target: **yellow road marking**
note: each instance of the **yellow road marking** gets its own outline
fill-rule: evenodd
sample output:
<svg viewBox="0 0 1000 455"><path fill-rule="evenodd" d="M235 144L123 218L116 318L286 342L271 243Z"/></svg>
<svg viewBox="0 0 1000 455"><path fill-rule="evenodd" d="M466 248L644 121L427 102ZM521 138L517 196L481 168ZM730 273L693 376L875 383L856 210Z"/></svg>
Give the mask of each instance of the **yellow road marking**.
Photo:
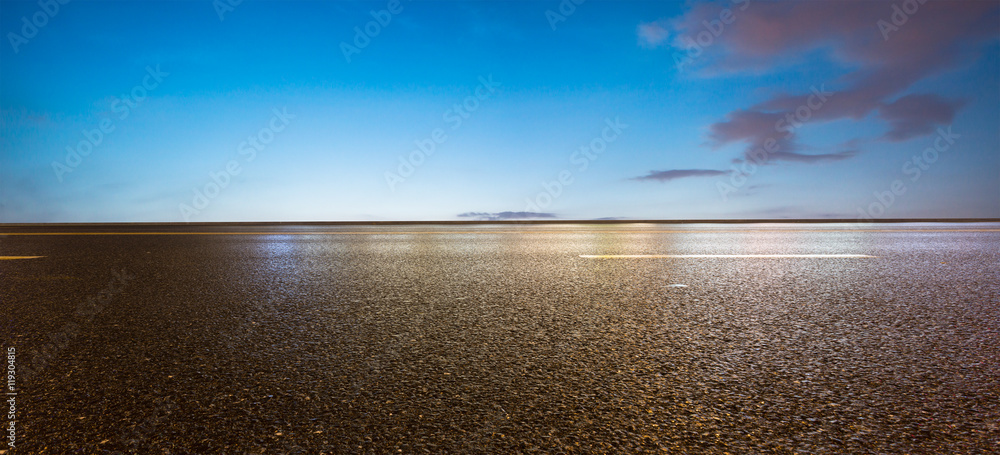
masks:
<svg viewBox="0 0 1000 455"><path fill-rule="evenodd" d="M27 259L40 258L45 256L0 256L0 260L8 260Z"/></svg>
<svg viewBox="0 0 1000 455"><path fill-rule="evenodd" d="M480 235L493 234L705 234L728 233L798 233L805 232L809 233L846 232L1000 232L1000 229L824 229L755 229L745 230L669 230L647 231L641 230L629 231L588 231L566 230L510 231L390 231L383 232L361 231L323 231L299 232L116 232L0 232L0 235L21 236L56 236L61 235L78 236L125 235L433 235L476 234Z"/></svg>
<svg viewBox="0 0 1000 455"><path fill-rule="evenodd" d="M615 259L622 258L876 258L877 256L858 254L720 254L716 255L708 254L689 254L687 255L580 255L581 258Z"/></svg>

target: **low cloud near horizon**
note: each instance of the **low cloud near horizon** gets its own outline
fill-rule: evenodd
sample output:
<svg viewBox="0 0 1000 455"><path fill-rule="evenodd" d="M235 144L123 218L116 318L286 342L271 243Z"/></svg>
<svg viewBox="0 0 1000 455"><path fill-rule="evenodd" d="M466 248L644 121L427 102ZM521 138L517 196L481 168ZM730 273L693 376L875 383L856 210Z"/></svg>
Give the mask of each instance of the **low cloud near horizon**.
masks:
<svg viewBox="0 0 1000 455"><path fill-rule="evenodd" d="M509 220L530 219L553 219L558 218L554 213L538 212L516 212L506 211L493 213L489 212L468 212L457 215L460 218L474 218L478 220L491 221Z"/></svg>
<svg viewBox="0 0 1000 455"><path fill-rule="evenodd" d="M704 169L688 169L685 170L650 171L647 175L633 178L633 180L653 180L663 182L689 177L699 177L716 176L729 175L728 171Z"/></svg>

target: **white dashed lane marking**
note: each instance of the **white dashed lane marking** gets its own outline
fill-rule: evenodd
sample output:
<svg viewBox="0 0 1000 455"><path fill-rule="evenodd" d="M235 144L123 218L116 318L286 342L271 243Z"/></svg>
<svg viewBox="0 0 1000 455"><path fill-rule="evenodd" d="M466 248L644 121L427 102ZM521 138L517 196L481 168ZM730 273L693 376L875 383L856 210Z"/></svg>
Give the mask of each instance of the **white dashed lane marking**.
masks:
<svg viewBox="0 0 1000 455"><path fill-rule="evenodd" d="M704 254L688 254L686 255L580 255L581 258L608 259L652 258L876 258L877 256L858 254L722 254L718 255Z"/></svg>

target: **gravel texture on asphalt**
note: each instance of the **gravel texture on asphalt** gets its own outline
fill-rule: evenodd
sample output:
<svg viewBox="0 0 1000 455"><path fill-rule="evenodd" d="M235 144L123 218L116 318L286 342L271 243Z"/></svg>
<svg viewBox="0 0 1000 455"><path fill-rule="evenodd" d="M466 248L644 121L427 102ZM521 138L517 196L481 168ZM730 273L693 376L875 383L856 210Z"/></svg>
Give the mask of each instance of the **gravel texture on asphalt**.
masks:
<svg viewBox="0 0 1000 455"><path fill-rule="evenodd" d="M95 235L23 236L1 234L58 229L0 227L0 255L46 257L0 261L0 324L4 349L16 346L18 371L17 454L226 453L999 453L1000 437L1000 224L924 225L671 225L284 227L188 227L187 231L258 232L244 235ZM866 253L876 258L580 258L587 254L813 254ZM165 230L122 226L119 231Z"/></svg>

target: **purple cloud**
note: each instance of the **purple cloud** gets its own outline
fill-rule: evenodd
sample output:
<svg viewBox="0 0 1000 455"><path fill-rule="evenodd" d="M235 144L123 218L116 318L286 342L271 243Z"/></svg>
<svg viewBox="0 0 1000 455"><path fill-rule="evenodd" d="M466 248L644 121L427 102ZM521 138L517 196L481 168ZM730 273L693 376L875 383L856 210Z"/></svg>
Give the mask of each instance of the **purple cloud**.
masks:
<svg viewBox="0 0 1000 455"><path fill-rule="evenodd" d="M860 120L875 111L890 125L885 140L900 141L933 132L934 126L951 122L962 103L946 100L934 95L906 95L893 101L918 81L966 62L984 41L995 37L999 8L996 1L936 1L921 3L914 1L902 2L909 12L890 2L846 1L807 1L755 2L742 9L735 4L704 3L695 5L681 17L668 22L664 33L655 36L674 36L676 51L691 58L694 65L703 72L720 74L762 71L800 62L820 52L849 71L844 76L828 83L840 86L839 90L827 92L825 87L814 87L796 94L778 95L750 107L734 111L709 127L709 142L714 148L733 142L747 143L744 158L762 155L760 150L769 144L774 151L766 154L767 161L821 162L848 158L858 152L853 149L815 155L799 153L806 148L797 142L796 130L806 123L846 119ZM699 47L695 56L691 41L706 33L711 25L719 34ZM732 15L729 25L715 23L727 7Z"/></svg>
<svg viewBox="0 0 1000 455"><path fill-rule="evenodd" d="M685 170L651 171L646 175L633 178L633 180L653 180L661 182L665 182L677 179L691 177L698 177L713 176L728 175L727 171L703 169L687 169Z"/></svg>
<svg viewBox="0 0 1000 455"><path fill-rule="evenodd" d="M851 150L839 151L841 152L818 154L806 154L794 152L774 152L769 155L767 162L782 161L786 161L811 164L838 161L853 157L857 154L857 151Z"/></svg>
<svg viewBox="0 0 1000 455"><path fill-rule="evenodd" d="M879 116L890 123L891 129L883 138L890 141L901 141L934 132L936 126L951 124L957 111L964 103L945 100L935 95L929 94L921 95L907 95L893 102L886 104L879 108Z"/></svg>
<svg viewBox="0 0 1000 455"><path fill-rule="evenodd" d="M854 156L857 150L845 150L832 153L816 154L799 153L804 147L797 142L794 127L799 120L795 114L747 110L737 110L729 114L726 120L709 126L709 142L714 148L736 141L748 143L742 157L734 161L752 160L757 164L774 164L780 161L804 163L817 163L842 160Z"/></svg>

